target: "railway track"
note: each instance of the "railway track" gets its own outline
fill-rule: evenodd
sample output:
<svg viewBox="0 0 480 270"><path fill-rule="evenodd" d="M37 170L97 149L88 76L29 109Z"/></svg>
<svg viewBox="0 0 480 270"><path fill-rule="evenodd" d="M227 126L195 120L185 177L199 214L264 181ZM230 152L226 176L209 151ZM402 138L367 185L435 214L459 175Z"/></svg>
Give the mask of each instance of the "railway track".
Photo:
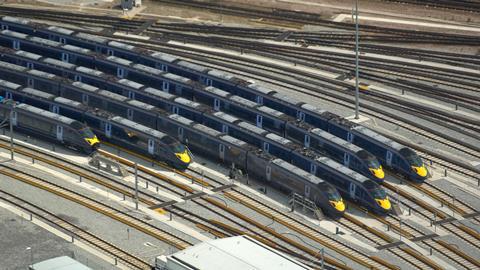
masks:
<svg viewBox="0 0 480 270"><path fill-rule="evenodd" d="M412 5L413 6L422 6L428 8L441 9L459 11L464 11L474 13L480 13L480 3L477 1L463 1L441 0L420 0L422 1L414 0L383 0L381 1L395 3Z"/></svg>
<svg viewBox="0 0 480 270"><path fill-rule="evenodd" d="M54 226L62 231L83 242L91 246L105 254L127 265L133 269L146 270L151 270L154 266L140 258L131 254L124 250L79 227L63 219L52 213L14 195L10 193L0 190L0 201L3 201L43 221Z"/></svg>

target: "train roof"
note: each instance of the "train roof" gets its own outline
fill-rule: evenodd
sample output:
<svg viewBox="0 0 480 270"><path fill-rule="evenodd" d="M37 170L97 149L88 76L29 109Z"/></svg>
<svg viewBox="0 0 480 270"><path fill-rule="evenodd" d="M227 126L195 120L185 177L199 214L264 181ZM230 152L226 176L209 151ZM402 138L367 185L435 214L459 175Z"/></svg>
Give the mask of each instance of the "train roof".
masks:
<svg viewBox="0 0 480 270"><path fill-rule="evenodd" d="M362 126L357 126L353 128L353 129L367 136L373 140L379 141L380 142L386 145L391 148L396 149L394 150L399 150L406 147L384 136L379 134L372 130L366 127Z"/></svg>
<svg viewBox="0 0 480 270"><path fill-rule="evenodd" d="M278 135L273 133L270 133L265 136L265 137L269 139L279 143L283 145L291 144L293 142L289 140Z"/></svg>
<svg viewBox="0 0 480 270"><path fill-rule="evenodd" d="M106 43L110 46L125 50L131 51L135 49L135 46L119 42L115 41L109 41Z"/></svg>
<svg viewBox="0 0 480 270"><path fill-rule="evenodd" d="M30 23L30 20L23 18L19 17L5 16L1 18L3 21L12 22L14 23L26 25Z"/></svg>
<svg viewBox="0 0 480 270"><path fill-rule="evenodd" d="M14 70L21 72L25 72L29 69L28 68L21 66L17 65L2 61L0 61L0 67L4 67L9 69Z"/></svg>
<svg viewBox="0 0 480 270"><path fill-rule="evenodd" d="M100 71L92 69L82 66L78 66L75 70L79 72L80 72L94 76L98 77L102 77L102 76L104 73Z"/></svg>
<svg viewBox="0 0 480 270"><path fill-rule="evenodd" d="M310 130L311 133L324 139L332 142L335 144L339 145L355 153L359 152L359 151L363 150L363 149L351 143L323 130L318 128L313 128L315 129Z"/></svg>
<svg viewBox="0 0 480 270"><path fill-rule="evenodd" d="M21 85L13 83L8 81L2 80L0 80L0 87L4 88L13 89L17 89L23 86L21 86Z"/></svg>
<svg viewBox="0 0 480 270"><path fill-rule="evenodd" d="M266 106L261 106L257 108L260 111L273 116L277 118L281 118L286 116L285 114L281 112Z"/></svg>
<svg viewBox="0 0 480 270"><path fill-rule="evenodd" d="M33 59L34 60L38 60L43 57L43 56L29 52L24 51L20 50L16 51L15 50L15 54L25 58Z"/></svg>
<svg viewBox="0 0 480 270"><path fill-rule="evenodd" d="M54 47L58 47L62 45L63 44L59 42L46 39L34 36L28 36L27 39L36 43L39 43L48 46Z"/></svg>
<svg viewBox="0 0 480 270"><path fill-rule="evenodd" d="M326 110L322 109L307 103L305 103L300 106L300 107L308 111L318 114L322 114L326 112Z"/></svg>
<svg viewBox="0 0 480 270"><path fill-rule="evenodd" d="M119 116L115 116L111 118L111 121L122 125L126 127L126 128L133 129L140 132L144 133L144 134L153 136L159 139L161 139L164 137L169 136L166 134L161 132L132 121Z"/></svg>
<svg viewBox="0 0 480 270"><path fill-rule="evenodd" d="M40 77L47 79L52 79L56 77L56 75L49 73L38 70L32 69L30 70L29 70L26 72L35 76Z"/></svg>
<svg viewBox="0 0 480 270"><path fill-rule="evenodd" d="M68 44L66 44L61 46L63 49L68 50L74 52L85 54L88 54L92 52L91 50L84 48Z"/></svg>
<svg viewBox="0 0 480 270"><path fill-rule="evenodd" d="M246 106L251 108L260 105L254 102L244 98L236 95L233 95L229 97L229 100L236 102L244 106Z"/></svg>
<svg viewBox="0 0 480 270"><path fill-rule="evenodd" d="M36 89L30 88L23 88L21 91L21 92L36 96L46 99L52 99L56 97L55 95L41 91Z"/></svg>
<svg viewBox="0 0 480 270"><path fill-rule="evenodd" d="M167 117L175 121L184 125L190 126L195 123L195 122L179 115L175 114L172 114Z"/></svg>
<svg viewBox="0 0 480 270"><path fill-rule="evenodd" d="M199 103L186 99L182 97L178 97L173 100L177 103L180 104L187 106L191 108L197 109L203 107L203 105Z"/></svg>
<svg viewBox="0 0 480 270"><path fill-rule="evenodd" d="M177 65L193 70L199 72L204 73L210 69L206 67L196 64L182 60L182 61L177 62Z"/></svg>
<svg viewBox="0 0 480 270"><path fill-rule="evenodd" d="M72 30L56 26L50 26L48 27L47 28L47 29L53 32L55 32L65 35L71 35L75 32Z"/></svg>
<svg viewBox="0 0 480 270"><path fill-rule="evenodd" d="M88 108L87 106L79 102L64 98L65 97L57 97L53 99L55 100L55 102L64 104L71 107L79 108L85 110L89 109Z"/></svg>
<svg viewBox="0 0 480 270"><path fill-rule="evenodd" d="M127 100L126 103L133 106L144 109L145 110L149 110L149 111L157 109L156 108L156 107L137 100Z"/></svg>
<svg viewBox="0 0 480 270"><path fill-rule="evenodd" d="M237 126L239 126L252 132L257 134L262 135L267 133L269 132L265 130L249 123L244 121L237 123Z"/></svg>
<svg viewBox="0 0 480 270"><path fill-rule="evenodd" d="M170 63L175 61L180 58L177 58L179 57L173 55L161 52L155 52L150 54L151 57L158 59L162 61L168 62Z"/></svg>
<svg viewBox="0 0 480 270"><path fill-rule="evenodd" d="M108 56L106 59L112 62L114 62L122 65L129 66L130 66L133 62L126 59L114 56Z"/></svg>
<svg viewBox="0 0 480 270"><path fill-rule="evenodd" d="M222 134L222 133L204 125L200 124L195 124L194 123L193 128L198 130L211 136L216 137Z"/></svg>
<svg viewBox="0 0 480 270"><path fill-rule="evenodd" d="M141 64L135 64L131 66L133 67L133 68L139 71L148 73L156 75L160 75L164 73L163 71L158 69Z"/></svg>
<svg viewBox="0 0 480 270"><path fill-rule="evenodd" d="M364 184L363 183L370 180L368 178L350 169L341 164L326 157L319 157L314 160L329 167L341 173L342 174L346 175L360 183Z"/></svg>
<svg viewBox="0 0 480 270"><path fill-rule="evenodd" d="M171 100L177 97L177 96L166 92L161 90L150 87L148 87L143 90L143 91L147 93L151 94L155 96L157 96L163 99L170 100Z"/></svg>
<svg viewBox="0 0 480 270"><path fill-rule="evenodd" d="M230 123L234 123L239 121L240 119L236 117L226 113L220 111L218 112L213 113L213 115L221 119Z"/></svg>
<svg viewBox="0 0 480 270"><path fill-rule="evenodd" d="M27 104L22 103L18 104L17 104L15 108L18 109L22 110L27 111L36 115L40 115L46 118L50 119L69 125L76 121L70 118L63 116L44 110L38 108Z"/></svg>
<svg viewBox="0 0 480 270"><path fill-rule="evenodd" d="M231 95L229 92L223 90L210 86L204 88L205 91L213 94L218 96L226 98Z"/></svg>
<svg viewBox="0 0 480 270"><path fill-rule="evenodd" d="M76 67L76 66L77 65L66 62L51 58L46 58L41 61L48 64L50 64L54 65L67 69L72 69Z"/></svg>
<svg viewBox="0 0 480 270"><path fill-rule="evenodd" d="M285 161L281 159L275 159L271 161L271 162L284 169L285 170L294 174L314 184L318 184L326 182L325 181L316 176L309 173Z"/></svg>
<svg viewBox="0 0 480 270"><path fill-rule="evenodd" d="M27 39L28 35L26 34L13 31L9 30L2 30L0 33L1 33L8 36L15 37L13 38Z"/></svg>
<svg viewBox="0 0 480 270"><path fill-rule="evenodd" d="M192 82L193 81L188 78L171 73L165 73L163 76L168 79L173 81L185 84L188 84Z"/></svg>
<svg viewBox="0 0 480 270"><path fill-rule="evenodd" d="M299 106L302 104L304 104L304 102L298 100L292 97L293 96L286 95L279 93L274 93L272 96L284 102L295 106Z"/></svg>
<svg viewBox="0 0 480 270"><path fill-rule="evenodd" d="M219 137L220 139L229 143L233 145L243 147L248 146L248 143L247 143L243 141L228 135L224 135Z"/></svg>
<svg viewBox="0 0 480 270"><path fill-rule="evenodd" d="M249 85L248 84L248 88L255 90L262 93L266 95L274 93L278 93L272 89L265 87L254 83Z"/></svg>
<svg viewBox="0 0 480 270"><path fill-rule="evenodd" d="M211 70L206 73L217 78L220 78L224 80L230 81L231 79L236 78L233 75L222 71L216 70Z"/></svg>
<svg viewBox="0 0 480 270"><path fill-rule="evenodd" d="M80 82L73 82L72 85L79 88L83 89L90 92L94 92L98 90L99 90L99 88L91 85Z"/></svg>
<svg viewBox="0 0 480 270"><path fill-rule="evenodd" d="M120 102L124 102L129 99L128 98L124 96L118 94L105 90L100 90L96 93L98 94L113 100Z"/></svg>
<svg viewBox="0 0 480 270"><path fill-rule="evenodd" d="M97 35L87 34L88 33L78 32L80 33L76 33L75 36L82 39L98 43L106 44L105 43L109 40L107 39Z"/></svg>
<svg viewBox="0 0 480 270"><path fill-rule="evenodd" d="M117 81L119 82L119 83L129 87L137 89L137 90L143 87L145 85L126 79L121 79Z"/></svg>

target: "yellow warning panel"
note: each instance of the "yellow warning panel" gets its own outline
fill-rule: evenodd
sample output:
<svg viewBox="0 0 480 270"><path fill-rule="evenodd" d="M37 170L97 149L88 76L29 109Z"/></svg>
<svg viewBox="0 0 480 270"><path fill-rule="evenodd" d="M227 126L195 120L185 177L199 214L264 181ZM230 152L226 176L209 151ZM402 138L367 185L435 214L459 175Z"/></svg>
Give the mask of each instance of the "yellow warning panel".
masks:
<svg viewBox="0 0 480 270"><path fill-rule="evenodd" d="M158 213L163 215L167 214L167 211L162 208L156 208L158 209L154 209L154 211L158 212Z"/></svg>

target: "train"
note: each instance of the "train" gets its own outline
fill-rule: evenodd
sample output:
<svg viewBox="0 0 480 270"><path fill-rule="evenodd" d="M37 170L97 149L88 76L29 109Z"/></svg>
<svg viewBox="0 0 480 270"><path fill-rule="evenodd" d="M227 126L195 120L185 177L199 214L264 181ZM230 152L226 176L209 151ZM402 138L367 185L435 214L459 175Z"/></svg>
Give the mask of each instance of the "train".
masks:
<svg viewBox="0 0 480 270"><path fill-rule="evenodd" d="M201 87L189 85L187 81L180 82L178 78L175 84L167 82L176 89L174 93L183 92L188 98L212 104L215 111L223 110L250 122L255 122L258 127L276 132L288 139L303 143L307 147L311 147L333 158L348 167L378 182L383 181L384 175L382 167L372 154L340 139L327 135L305 123L301 123L293 118L266 106L255 103L241 97L232 95L214 87ZM163 109L179 113L180 108L174 103L181 103L186 110L204 111L208 110L193 102L188 101L180 97L176 98L173 94L166 93L169 89L162 88L163 91L145 86L128 80L128 79L110 78L104 83L105 74L99 71L77 66L72 64L22 51L16 51L13 55L11 49L0 48L3 53L0 59L27 66L29 64L42 71L77 80L81 77L85 81L99 86L116 84L116 86L109 86L111 91L149 102L156 100L137 92L145 91L171 101L168 106L160 102L153 103ZM26 83L32 87L35 83L43 90L59 95L70 97L74 92L68 90L66 94L61 94L53 87L47 86L38 79L34 80L27 79ZM125 74L135 74L135 78L147 77L151 81L162 76L161 71L146 74L143 69L137 71L137 67L132 67L132 71L125 72ZM90 103L95 104L95 96ZM185 107L184 105L190 105L196 108ZM89 103L86 96L84 102ZM200 122L202 120L197 118L196 121ZM74 100L79 98L71 96Z"/></svg>
<svg viewBox="0 0 480 270"><path fill-rule="evenodd" d="M6 99L0 95L0 118L11 122L14 129L27 134L50 141L58 143L70 148L83 152L87 154L91 154L99 148L100 142L97 137L88 126L76 120L63 116L23 103L19 103L10 99Z"/></svg>
<svg viewBox="0 0 480 270"><path fill-rule="evenodd" d="M330 183L337 179L341 179L344 186L340 192L345 197L355 200L375 212L383 214L388 213L391 208L387 194L383 197L374 197L380 187L375 182L352 171L339 171L345 167L333 161L324 164L315 160L316 155L306 156L303 149L291 143L286 139L272 133L262 131L258 134L249 131L248 127L254 130L261 130L261 129L222 112L215 112L211 114L207 114L198 108L203 107L199 104L192 107L198 110L197 118L203 117L203 122L210 126L229 121L234 121L238 125L228 124L228 131L230 135L244 140L248 143L261 148L265 154L269 153L295 164L302 165L304 170L322 178ZM129 100L125 97L78 82L74 82L66 87L59 87L66 90L63 94L77 97L81 102L83 94L87 96L86 100L95 101L95 105L118 115L126 115L130 118L157 130L162 130L188 145L201 141L201 137L189 137L185 132L189 125L193 125L194 121L175 114L168 118L163 115L163 110L137 100ZM41 102L47 107L58 111L59 102L51 103L40 97L28 98L33 92L25 89L11 87L10 90L5 90L5 94L9 93L13 98L25 100L29 102ZM217 149L209 147L203 142L196 149L201 153L207 153L213 151L218 154L218 158L225 158L224 163L230 164L239 160L226 160L230 155L224 145ZM204 131L214 134L222 132L202 125ZM171 124L174 119L182 119L186 126L180 128L178 123ZM235 165L248 169L241 161L240 165L235 163ZM249 169L248 173L255 176L255 171ZM58 86L57 81L53 80L49 83ZM286 148L285 144L290 144L291 148ZM9 65L1 65L1 69ZM172 95L167 93L159 91L163 94Z"/></svg>
<svg viewBox="0 0 480 270"><path fill-rule="evenodd" d="M185 61L175 56L163 53L150 51L130 45L93 35L53 26L46 26L23 19L5 16L0 22L2 29L8 29L30 35L35 35L61 44L75 46L106 55L124 58L130 61L179 75L208 86L213 86L260 104L265 105L322 129L354 144L367 149L375 155L382 165L416 182L424 182L429 176L429 172L421 158L411 149L395 142L367 128L354 123L338 115L325 111L310 104L286 97L273 90L238 78L227 74ZM10 46L19 49L21 40L16 39L11 42Z"/></svg>

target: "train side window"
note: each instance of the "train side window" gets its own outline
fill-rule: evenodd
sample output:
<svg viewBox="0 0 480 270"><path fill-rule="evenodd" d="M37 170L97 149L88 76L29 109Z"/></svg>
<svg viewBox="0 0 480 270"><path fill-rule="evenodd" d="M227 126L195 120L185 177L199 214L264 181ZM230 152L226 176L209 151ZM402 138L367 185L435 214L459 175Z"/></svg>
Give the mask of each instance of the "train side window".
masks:
<svg viewBox="0 0 480 270"><path fill-rule="evenodd" d="M65 44L66 44L66 39L62 37L59 38L60 43Z"/></svg>
<svg viewBox="0 0 480 270"><path fill-rule="evenodd" d="M13 49L18 50L20 49L20 41L16 40L14 40L13 43Z"/></svg>
<svg viewBox="0 0 480 270"><path fill-rule="evenodd" d="M135 92L131 91L128 91L128 98L131 99L135 99Z"/></svg>
<svg viewBox="0 0 480 270"><path fill-rule="evenodd" d="M74 77L74 81L76 81L80 82L81 80L81 76L79 75L75 75Z"/></svg>
<svg viewBox="0 0 480 270"><path fill-rule="evenodd" d="M27 80L27 84L29 87L33 87L34 85L34 80L32 78L28 78Z"/></svg>
<svg viewBox="0 0 480 270"><path fill-rule="evenodd" d="M129 108L128 110L127 108L127 118L130 120L134 119L133 118L133 110Z"/></svg>
<svg viewBox="0 0 480 270"><path fill-rule="evenodd" d="M228 134L229 128L227 125L222 125L222 132Z"/></svg>
<svg viewBox="0 0 480 270"><path fill-rule="evenodd" d="M354 135L350 132L348 132L347 137L347 141L349 142L353 142Z"/></svg>
<svg viewBox="0 0 480 270"><path fill-rule="evenodd" d="M212 86L213 84L213 83L212 79L206 78L205 81L207 83L204 83L208 86Z"/></svg>
<svg viewBox="0 0 480 270"><path fill-rule="evenodd" d="M124 69L119 67L117 69L117 77L122 78L124 78Z"/></svg>
<svg viewBox="0 0 480 270"><path fill-rule="evenodd" d="M256 118L256 123L257 127L258 127L262 128L263 122L263 116L261 115L257 115Z"/></svg>
<svg viewBox="0 0 480 270"><path fill-rule="evenodd" d="M111 123L107 123L109 122L105 123L105 133L106 137L110 138L111 136Z"/></svg>
<svg viewBox="0 0 480 270"><path fill-rule="evenodd" d="M172 107L172 112L175 114L179 114L179 107L175 106Z"/></svg>
<svg viewBox="0 0 480 270"><path fill-rule="evenodd" d="M220 100L216 98L214 100L214 110L219 111L220 109Z"/></svg>
<svg viewBox="0 0 480 270"><path fill-rule="evenodd" d="M33 69L34 67L33 63L29 62L28 61L26 65L28 69Z"/></svg>
<svg viewBox="0 0 480 270"><path fill-rule="evenodd" d="M316 175L317 167L315 164L310 164L310 173L314 175Z"/></svg>
<svg viewBox="0 0 480 270"><path fill-rule="evenodd" d="M89 98L87 94L82 94L82 103L86 105L88 104L89 100Z"/></svg>
<svg viewBox="0 0 480 270"><path fill-rule="evenodd" d="M256 96L256 103L264 105L263 104L263 96Z"/></svg>
<svg viewBox="0 0 480 270"><path fill-rule="evenodd" d="M110 49L107 50L107 55L109 56L113 56L114 55L114 51Z"/></svg>
<svg viewBox="0 0 480 270"><path fill-rule="evenodd" d="M269 143L265 142L264 142L263 146L263 150L268 153L269 153Z"/></svg>
<svg viewBox="0 0 480 270"><path fill-rule="evenodd" d="M305 121L305 113L301 111L298 111L297 114L297 119L301 121Z"/></svg>
<svg viewBox="0 0 480 270"><path fill-rule="evenodd" d="M304 146L308 148L310 147L310 137L309 135L305 135L304 138Z"/></svg>
<svg viewBox="0 0 480 270"><path fill-rule="evenodd" d="M4 30L8 30L8 25L3 25L2 23L1 29Z"/></svg>
<svg viewBox="0 0 480 270"><path fill-rule="evenodd" d="M6 98L9 99L13 99L13 97L12 92L8 91L6 91Z"/></svg>
<svg viewBox="0 0 480 270"><path fill-rule="evenodd" d="M69 62L69 54L67 53L62 53L61 60L64 62Z"/></svg>

